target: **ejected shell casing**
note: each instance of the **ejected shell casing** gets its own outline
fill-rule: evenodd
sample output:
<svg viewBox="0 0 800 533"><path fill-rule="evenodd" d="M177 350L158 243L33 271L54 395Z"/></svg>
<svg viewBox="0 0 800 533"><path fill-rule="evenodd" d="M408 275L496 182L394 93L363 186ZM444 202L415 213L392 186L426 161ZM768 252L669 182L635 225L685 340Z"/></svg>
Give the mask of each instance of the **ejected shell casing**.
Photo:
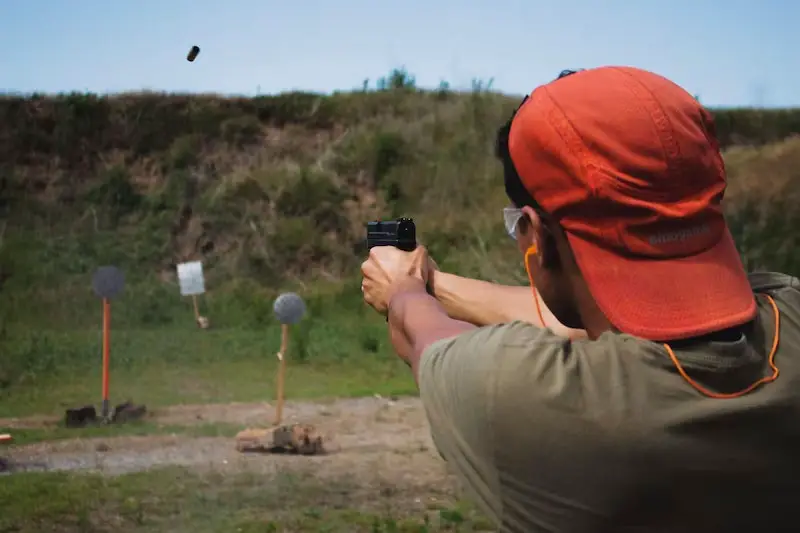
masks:
<svg viewBox="0 0 800 533"><path fill-rule="evenodd" d="M187 56L187 60L192 63L198 55L200 51L199 47L195 45L190 50Z"/></svg>

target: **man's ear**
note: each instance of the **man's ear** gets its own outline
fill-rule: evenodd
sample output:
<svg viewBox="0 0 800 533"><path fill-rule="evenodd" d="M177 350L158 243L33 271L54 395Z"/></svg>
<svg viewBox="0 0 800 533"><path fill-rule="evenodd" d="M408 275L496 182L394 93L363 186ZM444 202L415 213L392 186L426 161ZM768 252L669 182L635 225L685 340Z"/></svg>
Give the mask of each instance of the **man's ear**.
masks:
<svg viewBox="0 0 800 533"><path fill-rule="evenodd" d="M530 238L532 243L536 245L537 251L537 259L539 263L543 268L552 269L558 268L560 264L560 260L554 237L546 222L538 212L529 206L524 206L522 209L525 221L529 226L528 231L531 232Z"/></svg>
<svg viewBox="0 0 800 533"><path fill-rule="evenodd" d="M541 249L543 224L540 216L534 209L529 206L522 206L523 220L520 222L525 226L524 231L531 241L531 244L536 245L537 249Z"/></svg>

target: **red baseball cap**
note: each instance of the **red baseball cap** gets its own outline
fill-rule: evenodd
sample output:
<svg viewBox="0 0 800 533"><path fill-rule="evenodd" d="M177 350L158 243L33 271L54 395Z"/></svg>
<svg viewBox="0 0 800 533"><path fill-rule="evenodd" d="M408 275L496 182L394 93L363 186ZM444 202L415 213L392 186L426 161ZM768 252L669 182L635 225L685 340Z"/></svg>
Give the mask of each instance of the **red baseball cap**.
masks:
<svg viewBox="0 0 800 533"><path fill-rule="evenodd" d="M711 114L690 94L664 77L639 69L627 67L601 67L572 74L535 89L513 118L508 140L508 151L524 187L538 204L559 222L566 234L580 270L596 302L612 324L622 332L652 340L668 341L694 337L745 323L754 318L757 304L723 214L721 203L726 185L726 176Z"/></svg>

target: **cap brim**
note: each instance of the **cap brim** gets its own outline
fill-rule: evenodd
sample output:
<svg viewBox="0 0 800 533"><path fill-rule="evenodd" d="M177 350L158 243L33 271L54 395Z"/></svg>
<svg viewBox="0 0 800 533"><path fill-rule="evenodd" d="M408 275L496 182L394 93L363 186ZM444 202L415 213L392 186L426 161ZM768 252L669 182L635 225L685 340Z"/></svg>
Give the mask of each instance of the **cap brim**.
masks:
<svg viewBox="0 0 800 533"><path fill-rule="evenodd" d="M625 333L651 340L668 341L694 337L746 323L754 318L756 313L755 298L732 237L726 227L723 237L714 247L697 255L667 260L659 260L623 257L572 234L567 235L578 265L591 293L601 310L615 327Z"/></svg>

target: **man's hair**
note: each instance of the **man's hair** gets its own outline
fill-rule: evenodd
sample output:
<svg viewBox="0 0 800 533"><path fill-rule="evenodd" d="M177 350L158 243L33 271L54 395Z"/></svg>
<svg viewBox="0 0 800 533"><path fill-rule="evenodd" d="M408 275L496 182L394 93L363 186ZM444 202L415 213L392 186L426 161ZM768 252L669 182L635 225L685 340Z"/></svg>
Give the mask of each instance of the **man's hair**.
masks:
<svg viewBox="0 0 800 533"><path fill-rule="evenodd" d="M521 179L511 158L508 144L510 131L512 122L516 114L529 97L527 95L516 108L507 122L499 128L496 135L495 150L495 155L501 162L503 166L505 188L508 197L516 207L530 206L539 213L544 214L543 210L526 189L523 184ZM578 72L585 69L579 69L575 70L562 70L556 79L560 79Z"/></svg>

